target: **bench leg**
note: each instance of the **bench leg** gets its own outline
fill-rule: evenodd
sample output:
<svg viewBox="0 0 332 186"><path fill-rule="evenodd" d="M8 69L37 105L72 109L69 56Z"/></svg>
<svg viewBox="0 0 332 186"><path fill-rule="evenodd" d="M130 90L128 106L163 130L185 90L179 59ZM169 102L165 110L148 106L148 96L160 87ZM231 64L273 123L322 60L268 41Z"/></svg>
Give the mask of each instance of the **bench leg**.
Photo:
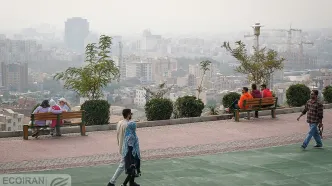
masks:
<svg viewBox="0 0 332 186"><path fill-rule="evenodd" d="M249 121L251 116L250 112L247 112L247 118Z"/></svg>
<svg viewBox="0 0 332 186"><path fill-rule="evenodd" d="M84 123L82 123L81 122L80 127L81 136L86 136L86 128Z"/></svg>
<svg viewBox="0 0 332 186"><path fill-rule="evenodd" d="M28 140L28 136L29 132L28 133L29 126L27 125L23 125L23 138L24 140Z"/></svg>
<svg viewBox="0 0 332 186"><path fill-rule="evenodd" d="M61 136L61 134L60 125L56 125L55 128L56 137L57 136Z"/></svg>
<svg viewBox="0 0 332 186"><path fill-rule="evenodd" d="M235 121L238 122L239 122L239 116L240 118L239 114L240 114L238 110L236 110L234 111L235 115Z"/></svg>
<svg viewBox="0 0 332 186"><path fill-rule="evenodd" d="M276 111L277 110L273 109L271 111L271 116L272 118L276 118Z"/></svg>

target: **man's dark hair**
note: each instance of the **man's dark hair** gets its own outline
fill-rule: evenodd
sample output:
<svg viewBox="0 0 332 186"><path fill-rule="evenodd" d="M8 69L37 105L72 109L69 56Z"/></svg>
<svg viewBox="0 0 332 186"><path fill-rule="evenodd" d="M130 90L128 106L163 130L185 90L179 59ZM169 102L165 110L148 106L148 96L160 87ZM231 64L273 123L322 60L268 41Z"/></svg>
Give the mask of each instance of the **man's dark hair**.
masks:
<svg viewBox="0 0 332 186"><path fill-rule="evenodd" d="M127 118L131 113L131 109L123 109L122 114L124 118Z"/></svg>
<svg viewBox="0 0 332 186"><path fill-rule="evenodd" d="M243 90L246 92L248 92L249 89L247 87L243 87Z"/></svg>
<svg viewBox="0 0 332 186"><path fill-rule="evenodd" d="M257 90L257 85L256 84L252 84L251 86L252 90Z"/></svg>
<svg viewBox="0 0 332 186"><path fill-rule="evenodd" d="M266 84L262 84L261 87L265 89L267 88Z"/></svg>
<svg viewBox="0 0 332 186"><path fill-rule="evenodd" d="M312 90L313 93L317 96L318 96L319 92L318 90Z"/></svg>

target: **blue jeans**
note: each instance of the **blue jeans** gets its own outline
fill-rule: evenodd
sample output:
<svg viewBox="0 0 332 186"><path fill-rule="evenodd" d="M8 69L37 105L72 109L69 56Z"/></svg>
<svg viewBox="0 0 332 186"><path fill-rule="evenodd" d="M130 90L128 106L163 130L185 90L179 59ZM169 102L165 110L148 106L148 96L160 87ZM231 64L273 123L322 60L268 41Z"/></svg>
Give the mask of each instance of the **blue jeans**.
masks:
<svg viewBox="0 0 332 186"><path fill-rule="evenodd" d="M310 125L309 123L310 129L307 136L304 141L303 143L303 147L306 148L308 145L312 137L314 137L315 140L317 145L321 146L323 145L322 142L321 137L318 130L318 125L314 123L311 123Z"/></svg>

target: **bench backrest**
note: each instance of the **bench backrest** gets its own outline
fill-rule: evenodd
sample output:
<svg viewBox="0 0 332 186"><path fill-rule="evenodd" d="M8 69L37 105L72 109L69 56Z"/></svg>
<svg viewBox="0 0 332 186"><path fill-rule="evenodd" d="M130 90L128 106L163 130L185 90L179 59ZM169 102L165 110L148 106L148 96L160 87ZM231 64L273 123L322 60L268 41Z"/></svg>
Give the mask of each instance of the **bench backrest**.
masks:
<svg viewBox="0 0 332 186"><path fill-rule="evenodd" d="M245 100L243 104L245 108L246 107L260 107L270 105L276 107L277 107L277 102L278 98L276 97L271 97L267 98L256 98L248 100Z"/></svg>
<svg viewBox="0 0 332 186"><path fill-rule="evenodd" d="M45 113L43 113L31 114L31 120L57 120L59 116L59 119L67 119L82 118L83 112L84 111L75 111L73 112L64 112L61 114Z"/></svg>

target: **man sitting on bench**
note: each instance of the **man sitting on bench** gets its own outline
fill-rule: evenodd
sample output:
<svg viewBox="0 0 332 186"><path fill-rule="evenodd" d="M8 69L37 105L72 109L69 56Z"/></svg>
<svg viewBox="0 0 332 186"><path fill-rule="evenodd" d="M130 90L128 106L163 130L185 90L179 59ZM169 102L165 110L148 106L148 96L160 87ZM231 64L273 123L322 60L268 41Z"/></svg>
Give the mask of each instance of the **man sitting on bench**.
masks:
<svg viewBox="0 0 332 186"><path fill-rule="evenodd" d="M248 109L247 105L246 107L243 107L243 104L245 100L248 100L253 99L252 95L247 91L249 91L247 87L243 87L242 92L242 96L241 94L240 100L236 100L232 103L231 107L232 109L236 109L240 108L241 109Z"/></svg>
<svg viewBox="0 0 332 186"><path fill-rule="evenodd" d="M269 90L265 84L262 84L261 87L262 98L266 98L271 97L272 99L273 95L272 92Z"/></svg>
<svg viewBox="0 0 332 186"><path fill-rule="evenodd" d="M261 85L262 98L273 98L273 95L271 91L267 88L268 87L264 84ZM273 106L275 104L270 104L272 105L267 105L261 107L264 108L265 108Z"/></svg>

